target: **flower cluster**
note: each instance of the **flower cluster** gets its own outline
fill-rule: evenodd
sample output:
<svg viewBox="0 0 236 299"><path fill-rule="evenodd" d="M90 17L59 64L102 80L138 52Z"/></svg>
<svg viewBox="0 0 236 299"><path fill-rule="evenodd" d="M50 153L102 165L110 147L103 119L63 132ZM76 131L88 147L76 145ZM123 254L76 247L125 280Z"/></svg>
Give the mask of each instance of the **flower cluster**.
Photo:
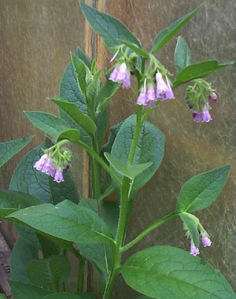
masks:
<svg viewBox="0 0 236 299"><path fill-rule="evenodd" d="M211 87L211 84L202 79L198 79L193 81L196 83L192 86L187 87L187 97L186 99L189 107L192 111L193 116L193 120L196 122L208 122L212 120L211 115L209 111L211 108L211 106L209 102L210 100L216 102L218 97L217 96L217 95Z"/></svg>
<svg viewBox="0 0 236 299"><path fill-rule="evenodd" d="M155 78L156 76L156 91L155 89L153 85L153 84L148 85L147 89L146 86L146 81L145 81L143 86L140 91L140 93L137 100L137 104L149 107L154 107L155 104L157 100L163 101L168 99L172 99L174 98L174 94L169 81L168 77L166 75L166 82L163 78L162 74L159 72L157 72Z"/></svg>
<svg viewBox="0 0 236 299"><path fill-rule="evenodd" d="M39 171L53 177L55 182L59 183L64 181L63 174L65 174L68 170L71 159L72 156L70 151L66 148L60 148L60 144L57 144L46 150L44 150L44 155L35 163L33 167Z"/></svg>

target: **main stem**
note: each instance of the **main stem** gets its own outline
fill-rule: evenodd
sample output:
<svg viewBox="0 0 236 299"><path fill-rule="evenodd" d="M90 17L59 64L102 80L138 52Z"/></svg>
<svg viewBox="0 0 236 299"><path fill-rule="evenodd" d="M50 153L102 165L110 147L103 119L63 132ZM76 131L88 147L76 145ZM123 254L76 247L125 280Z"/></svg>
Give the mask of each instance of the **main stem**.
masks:
<svg viewBox="0 0 236 299"><path fill-rule="evenodd" d="M92 166L92 185L93 197L94 199L98 199L100 197L101 191L101 168L94 156L93 156L91 160ZM95 137L92 140L92 144L94 152L96 152L98 156L99 155L99 151L97 141Z"/></svg>
<svg viewBox="0 0 236 299"><path fill-rule="evenodd" d="M131 180L125 176L122 183L121 198L121 202L119 218L115 243L113 267L102 299L109 299L113 289L115 281L117 277L121 265L122 251L122 247L124 238L125 230L127 219L128 202L131 185ZM138 106L137 111L137 116L136 127L134 136L130 151L128 162L129 165L132 165L134 159L137 146L142 126L142 106Z"/></svg>

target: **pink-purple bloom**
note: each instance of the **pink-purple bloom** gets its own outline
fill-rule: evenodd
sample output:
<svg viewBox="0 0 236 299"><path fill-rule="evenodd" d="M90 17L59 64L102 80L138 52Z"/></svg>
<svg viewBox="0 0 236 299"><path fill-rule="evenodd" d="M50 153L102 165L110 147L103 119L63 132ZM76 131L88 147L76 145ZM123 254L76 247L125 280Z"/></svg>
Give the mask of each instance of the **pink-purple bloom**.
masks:
<svg viewBox="0 0 236 299"><path fill-rule="evenodd" d="M192 240L191 239L190 253L191 255L195 256L200 254L199 248L196 248Z"/></svg>
<svg viewBox="0 0 236 299"><path fill-rule="evenodd" d="M207 235L203 235L201 239L202 243L204 247L208 247L211 246L212 243L209 236Z"/></svg>
<svg viewBox="0 0 236 299"><path fill-rule="evenodd" d="M154 87L153 85L149 85L147 88L146 92L145 89L145 87L142 87L140 91L140 93L137 99L137 104L149 107L154 107L157 100Z"/></svg>
<svg viewBox="0 0 236 299"><path fill-rule="evenodd" d="M63 173L67 171L68 167L68 165L64 167L60 167L55 163L50 155L46 154L44 154L34 165L33 167L39 171L48 175L54 177L54 182L55 180L58 184L59 183L64 181L63 177Z"/></svg>
<svg viewBox="0 0 236 299"><path fill-rule="evenodd" d="M172 99L174 98L174 94L170 85L170 83L167 77L166 78L166 83L164 80L161 73L159 72L157 72L156 75L156 82L157 86L156 91L156 98L162 100Z"/></svg>
<svg viewBox="0 0 236 299"><path fill-rule="evenodd" d="M211 116L209 112L210 107L209 105L205 105L202 110L203 111L197 112L193 112L193 120L196 122L210 122L208 121L212 120Z"/></svg>
<svg viewBox="0 0 236 299"><path fill-rule="evenodd" d="M129 88L131 85L131 78L130 71L129 71L127 66L125 62L124 62L117 66L116 66L110 75L109 79L115 82L122 84L122 88Z"/></svg>
<svg viewBox="0 0 236 299"><path fill-rule="evenodd" d="M209 94L209 99L213 100L215 103L218 99L218 97L216 93L214 91L210 96Z"/></svg>

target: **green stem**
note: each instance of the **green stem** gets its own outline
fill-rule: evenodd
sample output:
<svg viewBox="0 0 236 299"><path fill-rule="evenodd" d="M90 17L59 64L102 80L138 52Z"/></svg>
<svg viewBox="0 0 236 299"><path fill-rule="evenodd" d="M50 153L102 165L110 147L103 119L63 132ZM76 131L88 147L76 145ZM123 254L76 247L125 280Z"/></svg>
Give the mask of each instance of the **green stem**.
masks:
<svg viewBox="0 0 236 299"><path fill-rule="evenodd" d="M130 179L124 176L123 181L121 199L121 203L119 219L118 223L117 232L115 243L114 256L112 272L111 273L104 293L103 298L104 299L109 299L112 292L115 281L118 274L121 263L122 252L121 251L122 246L125 232L126 220L128 201L128 197L130 186Z"/></svg>
<svg viewBox="0 0 236 299"><path fill-rule="evenodd" d="M121 264L122 252L122 248L126 227L128 212L128 203L130 191L132 187L130 178L124 177L123 180L121 194L121 204L117 232L115 244L113 266L103 297L103 299L109 299L113 289L114 284L118 275ZM142 126L142 112L143 106L137 106L137 112L136 127L134 136L130 151L128 162L129 165L132 165L134 159L141 130Z"/></svg>
<svg viewBox="0 0 236 299"><path fill-rule="evenodd" d="M92 166L92 183L93 197L94 199L98 199L100 197L101 191L101 168L94 156L93 156L91 160ZM97 140L94 138L92 139L93 149L97 154L99 156L98 150L99 151L97 143Z"/></svg>
<svg viewBox="0 0 236 299"><path fill-rule="evenodd" d="M120 186L122 186L122 182L116 175L112 170L104 161L95 151L86 144L83 142L79 140L77 143L83 147L93 158L97 160L97 161L111 176L118 184Z"/></svg>
<svg viewBox="0 0 236 299"><path fill-rule="evenodd" d="M143 107L142 105L138 105L137 110L136 123L136 127L134 136L130 151L128 162L128 165L132 165L136 151L139 137L142 127L142 113Z"/></svg>
<svg viewBox="0 0 236 299"><path fill-rule="evenodd" d="M132 247L142 239L149 233L153 230L155 229L164 223L178 216L180 214L175 212L168 215L157 221L147 228L140 234L134 239L130 242L121 248L122 253L123 252L131 248Z"/></svg>
<svg viewBox="0 0 236 299"><path fill-rule="evenodd" d="M81 258L79 260L79 264L77 280L77 292L83 292L84 280L84 271L85 263L86 259L85 258L81 256Z"/></svg>

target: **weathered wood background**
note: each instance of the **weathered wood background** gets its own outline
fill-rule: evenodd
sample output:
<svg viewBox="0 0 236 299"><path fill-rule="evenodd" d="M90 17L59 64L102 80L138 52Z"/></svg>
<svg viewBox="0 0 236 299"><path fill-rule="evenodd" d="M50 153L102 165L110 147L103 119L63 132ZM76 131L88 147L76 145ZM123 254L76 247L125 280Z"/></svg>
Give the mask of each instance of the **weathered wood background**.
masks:
<svg viewBox="0 0 236 299"><path fill-rule="evenodd" d="M220 71L209 78L221 97L212 110L213 121L208 124L195 124L185 102L185 87L180 87L175 93L176 99L165 104L151 116L151 120L166 134L166 154L159 171L143 189L136 200L135 210L131 218L128 238L132 237L158 218L168 213L175 207L176 195L185 181L195 174L229 163L232 167L230 178L218 200L209 208L197 214L211 236L213 243L212 247L202 250L201 256L209 261L225 275L236 290L236 203L235 199L236 167L236 133L236 99L234 91L235 68L231 67ZM78 45L86 51L90 57L93 52L97 55L100 67L108 68L110 56L103 46L99 38L93 43L90 31L80 11L77 0L0 0L0 7L0 124L0 142L35 134L35 139L30 145L4 168L0 174L0 188L7 188L12 174L19 160L26 151L42 142L44 134L29 124L22 110L43 110L57 114L57 108L47 101L47 97L56 97L63 71L70 59L70 52L74 51ZM235 0L204 0L202 9L181 32L192 50L192 58L194 62L217 57L222 62L234 59L235 49ZM197 6L200 0L129 0L93 0L85 2L121 19L140 39L148 51L157 32ZM136 246L135 250L139 250L147 246L159 244L168 244L188 249L189 243L185 240L180 221L176 220L153 232ZM134 88L130 91L120 90L110 105L110 125L119 122L135 111L136 92ZM79 170L74 173L82 193L87 193L87 185L82 183L82 178L87 176L87 162L81 151L76 159ZM168 68L174 72L173 58L174 54L175 40L174 40L160 52L159 58ZM119 280L114 298L129 298L134 293ZM1 229L9 245L13 245L15 235L10 226L3 224Z"/></svg>

